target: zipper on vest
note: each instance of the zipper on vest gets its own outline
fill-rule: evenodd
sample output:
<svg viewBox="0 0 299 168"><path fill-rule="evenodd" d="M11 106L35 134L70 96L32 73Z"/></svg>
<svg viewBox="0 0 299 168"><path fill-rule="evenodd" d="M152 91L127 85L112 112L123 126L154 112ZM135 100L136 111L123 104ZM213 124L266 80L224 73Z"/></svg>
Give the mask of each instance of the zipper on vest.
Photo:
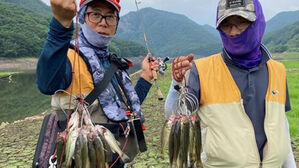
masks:
<svg viewBox="0 0 299 168"><path fill-rule="evenodd" d="M254 129L252 123L250 119L245 111L245 109L243 103L243 99L241 99L241 107L242 111L245 116L247 121L248 121L248 124L250 127L251 132L254 138L253 140L254 142L255 147L254 148L257 158L257 159L259 163L259 168L263 167L262 166L262 163L260 157L260 155L258 151L258 147L257 147L255 134Z"/></svg>
<svg viewBox="0 0 299 168"><path fill-rule="evenodd" d="M259 168L262 168L262 162L260 162Z"/></svg>

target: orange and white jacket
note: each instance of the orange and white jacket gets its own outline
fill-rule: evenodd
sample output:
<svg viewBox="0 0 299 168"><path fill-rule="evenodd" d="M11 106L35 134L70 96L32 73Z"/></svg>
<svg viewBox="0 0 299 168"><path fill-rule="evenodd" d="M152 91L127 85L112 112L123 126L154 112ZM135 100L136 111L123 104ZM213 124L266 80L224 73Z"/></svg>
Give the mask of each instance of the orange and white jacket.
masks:
<svg viewBox="0 0 299 168"><path fill-rule="evenodd" d="M267 142L264 148L264 156L261 163L256 143L254 131L251 121L245 112L240 92L228 68L222 58L221 54L217 54L206 58L195 60L195 64L198 70L201 91L200 106L198 113L201 119L202 129L206 129L206 135L203 141L205 145L203 150L208 158L203 163L205 168L227 167L230 168L277 168L281 167L289 152L288 139L285 124L286 118L285 111L286 89L286 72L283 65L271 59L267 61L267 65L269 74L269 84L265 100L266 105L264 127L267 138Z"/></svg>

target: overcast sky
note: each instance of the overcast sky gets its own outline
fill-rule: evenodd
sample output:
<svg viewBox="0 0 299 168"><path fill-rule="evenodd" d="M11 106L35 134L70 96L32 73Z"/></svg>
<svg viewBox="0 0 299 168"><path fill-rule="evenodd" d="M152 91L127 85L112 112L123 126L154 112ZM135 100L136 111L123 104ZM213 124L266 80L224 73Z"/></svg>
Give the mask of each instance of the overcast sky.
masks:
<svg viewBox="0 0 299 168"><path fill-rule="evenodd" d="M215 27L215 23L216 11L218 0L137 0L140 1L139 8L150 7L157 9L168 11L185 15L196 22L202 25L207 24L211 25ZM260 0L263 8L266 19L268 20L275 15L280 12L285 11L290 11L299 10L299 0ZM120 15L124 15L131 11L136 11L135 0L120 0L122 8ZM49 4L50 0L41 0Z"/></svg>

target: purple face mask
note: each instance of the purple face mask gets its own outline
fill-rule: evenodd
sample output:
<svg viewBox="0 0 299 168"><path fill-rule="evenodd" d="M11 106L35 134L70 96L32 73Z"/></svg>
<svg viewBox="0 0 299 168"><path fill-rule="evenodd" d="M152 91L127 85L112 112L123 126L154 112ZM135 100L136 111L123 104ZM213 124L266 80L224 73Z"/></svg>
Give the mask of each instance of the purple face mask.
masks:
<svg viewBox="0 0 299 168"><path fill-rule="evenodd" d="M219 31L222 39L223 45L225 49L228 53L232 60L239 65L249 69L258 66L260 62L262 57L262 53L260 48L262 39L265 29L265 21L261 5L258 0L252 0L254 1L256 17L256 21L251 24L247 29L238 36L236 37L231 37L220 30Z"/></svg>

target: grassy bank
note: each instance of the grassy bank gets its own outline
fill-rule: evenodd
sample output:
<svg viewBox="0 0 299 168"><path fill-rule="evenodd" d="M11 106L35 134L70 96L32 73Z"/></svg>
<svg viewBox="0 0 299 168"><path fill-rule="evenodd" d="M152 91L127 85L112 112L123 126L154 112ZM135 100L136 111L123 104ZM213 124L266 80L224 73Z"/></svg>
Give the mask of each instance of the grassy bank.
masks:
<svg viewBox="0 0 299 168"><path fill-rule="evenodd" d="M285 66L287 69L287 79L289 91L289 95L290 97L292 110L291 111L287 113L288 119L290 123L290 128L291 136L293 140L299 140L299 61L281 61ZM299 144L297 145L298 149L299 149Z"/></svg>
<svg viewBox="0 0 299 168"><path fill-rule="evenodd" d="M283 53L274 53L273 56L275 59L284 60L299 60L299 52L285 52Z"/></svg>
<svg viewBox="0 0 299 168"><path fill-rule="evenodd" d="M0 77L1 77L14 74L21 73L19 72L0 72Z"/></svg>

